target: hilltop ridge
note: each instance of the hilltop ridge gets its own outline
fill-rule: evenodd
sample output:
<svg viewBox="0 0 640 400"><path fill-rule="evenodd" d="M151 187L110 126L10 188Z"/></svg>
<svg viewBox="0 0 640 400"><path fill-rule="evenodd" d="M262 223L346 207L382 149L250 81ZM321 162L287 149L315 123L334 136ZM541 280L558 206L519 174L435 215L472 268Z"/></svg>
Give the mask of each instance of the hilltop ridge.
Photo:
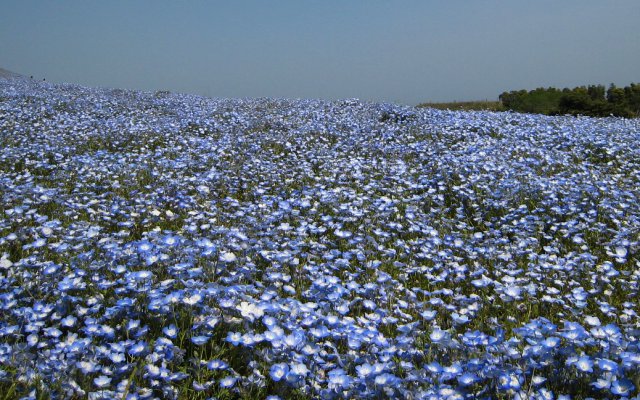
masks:
<svg viewBox="0 0 640 400"><path fill-rule="evenodd" d="M7 70L3 68L0 68L0 78L11 79L16 78L20 78L24 76L8 70Z"/></svg>

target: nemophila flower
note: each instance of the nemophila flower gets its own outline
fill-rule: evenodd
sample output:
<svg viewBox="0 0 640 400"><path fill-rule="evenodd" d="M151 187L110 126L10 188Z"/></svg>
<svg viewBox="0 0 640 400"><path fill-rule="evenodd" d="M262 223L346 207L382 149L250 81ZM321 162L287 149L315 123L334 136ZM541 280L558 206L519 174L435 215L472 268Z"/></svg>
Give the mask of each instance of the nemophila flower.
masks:
<svg viewBox="0 0 640 400"><path fill-rule="evenodd" d="M219 383L220 387L225 388L229 388L233 387L236 383L237 379L236 377L229 376L221 379L220 379Z"/></svg>
<svg viewBox="0 0 640 400"><path fill-rule="evenodd" d="M163 328L162 331L166 336L172 339L175 339L177 336L178 330L176 326L172 324L168 326Z"/></svg>
<svg viewBox="0 0 640 400"><path fill-rule="evenodd" d="M35 346L38 342L39 340L38 335L34 334L31 334L27 336L27 342L29 346Z"/></svg>
<svg viewBox="0 0 640 400"><path fill-rule="evenodd" d="M469 386L474 384L479 381L479 377L476 375L472 373L467 372L457 377L457 379L458 383L462 386Z"/></svg>
<svg viewBox="0 0 640 400"><path fill-rule="evenodd" d="M295 376L299 377L303 377L307 375L309 371L306 365L302 363L291 363L289 366L289 374Z"/></svg>
<svg viewBox="0 0 640 400"><path fill-rule="evenodd" d="M618 369L618 365L617 363L613 361L608 359L607 359L600 358L596 359L595 364L599 369L605 372L614 373L616 373Z"/></svg>
<svg viewBox="0 0 640 400"><path fill-rule="evenodd" d="M463 336L462 341L465 345L469 346L473 346L488 345L488 336L481 332L476 330L472 332L466 332Z"/></svg>
<svg viewBox="0 0 640 400"><path fill-rule="evenodd" d="M574 364L577 369L582 372L593 372L593 366L594 364L592 360L587 356L581 356L576 360Z"/></svg>
<svg viewBox="0 0 640 400"><path fill-rule="evenodd" d="M169 246L175 246L179 244L180 242L180 237L175 235L167 235L163 237L162 242L164 245Z"/></svg>
<svg viewBox="0 0 640 400"><path fill-rule="evenodd" d="M207 336L202 335L198 336L195 336L191 337L191 342L196 345L200 346L206 344L209 340L210 338Z"/></svg>
<svg viewBox="0 0 640 400"><path fill-rule="evenodd" d="M182 301L184 304L192 306L198 304L202 301L202 296L198 293L194 293L190 295L183 298Z"/></svg>
<svg viewBox="0 0 640 400"><path fill-rule="evenodd" d="M0 258L0 269L7 270L14 264L4 255Z"/></svg>
<svg viewBox="0 0 640 400"><path fill-rule="evenodd" d="M618 258L622 259L626 257L628 252L627 248L623 246L616 246L614 250L615 256Z"/></svg>
<svg viewBox="0 0 640 400"><path fill-rule="evenodd" d="M155 378L159 378L162 373L163 372L161 368L153 364L146 364L145 367L146 372L150 377Z"/></svg>
<svg viewBox="0 0 640 400"><path fill-rule="evenodd" d="M430 321L434 319L436 317L437 313L437 311L431 310L426 310L420 313L421 317L427 321Z"/></svg>
<svg viewBox="0 0 640 400"><path fill-rule="evenodd" d="M391 387L397 384L399 380L400 379L396 376L392 374L388 373L383 373L381 374L376 376L374 380L375 384L383 387L387 386Z"/></svg>
<svg viewBox="0 0 640 400"><path fill-rule="evenodd" d="M596 327L601 325L601 323L598 317L590 316L586 316L585 319L586 324Z"/></svg>
<svg viewBox="0 0 640 400"><path fill-rule="evenodd" d="M602 328L604 333L610 340L613 339L620 337L621 333L619 327L613 324L609 324L603 327Z"/></svg>
<svg viewBox="0 0 640 400"><path fill-rule="evenodd" d="M273 364L270 368L270 375L271 379L277 382L284 378L288 373L289 371L289 367L287 364L283 363L279 363L277 364Z"/></svg>
<svg viewBox="0 0 640 400"><path fill-rule="evenodd" d="M239 306L237 307L243 317L247 319L252 322L256 319L262 317L264 313L263 309L259 306L255 304L247 302L241 302Z"/></svg>
<svg viewBox="0 0 640 400"><path fill-rule="evenodd" d="M334 234L338 237L344 239L350 238L352 235L352 233L348 231L339 229L335 229L337 230L334 230Z"/></svg>
<svg viewBox="0 0 640 400"><path fill-rule="evenodd" d="M230 252L222 252L219 257L220 261L227 263L235 262L237 259L236 255L234 253Z"/></svg>
<svg viewBox="0 0 640 400"><path fill-rule="evenodd" d="M543 346L550 349L557 347L560 344L561 340L560 338L556 337L548 337L547 339L546 337L542 343Z"/></svg>
<svg viewBox="0 0 640 400"><path fill-rule="evenodd" d="M547 383L547 378L538 375L531 377L531 383L536 386L538 386L543 385L546 381Z"/></svg>
<svg viewBox="0 0 640 400"><path fill-rule="evenodd" d="M437 344L443 344L448 342L450 337L449 333L445 331L438 329L434 329L431 333L429 337L430 337L432 343Z"/></svg>
<svg viewBox="0 0 640 400"><path fill-rule="evenodd" d="M131 279L137 281L142 281L153 278L153 273L150 271L142 270L144 271L139 271L133 272L128 274L129 279Z"/></svg>
<svg viewBox="0 0 640 400"><path fill-rule="evenodd" d="M141 253L146 253L152 250L153 250L153 244L148 241L140 241L137 246L137 250Z"/></svg>
<svg viewBox="0 0 640 400"><path fill-rule="evenodd" d="M374 372L374 368L371 364L365 363L362 364L356 367L356 371L359 377L365 379L370 376Z"/></svg>
<svg viewBox="0 0 640 400"><path fill-rule="evenodd" d="M96 387L101 388L107 387L111 382L112 379L106 376L102 375L100 376L95 378L93 381L96 386Z"/></svg>
<svg viewBox="0 0 640 400"><path fill-rule="evenodd" d="M128 353L133 356L140 356L144 354L147 350L147 344L144 342L137 342L128 349Z"/></svg>
<svg viewBox="0 0 640 400"><path fill-rule="evenodd" d="M492 280L483 275L480 279L476 279L471 281L472 285L478 288L481 288L486 287L492 284Z"/></svg>
<svg viewBox="0 0 640 400"><path fill-rule="evenodd" d="M606 390L610 388L611 387L612 379L613 377L605 375L605 376L598 378L593 382L591 384L594 388L602 390Z"/></svg>
<svg viewBox="0 0 640 400"><path fill-rule="evenodd" d="M463 314L459 314L454 312L454 313L451 314L452 321L457 325L461 325L466 323L469 322L469 318L467 315Z"/></svg>
<svg viewBox="0 0 640 400"><path fill-rule="evenodd" d="M523 380L519 374L513 373L509 373L505 372L498 376L498 387L502 390L518 390L521 388Z"/></svg>
<svg viewBox="0 0 640 400"><path fill-rule="evenodd" d="M504 297L505 301L512 301L521 299L522 288L514 285L515 286L509 286L504 289Z"/></svg>
<svg viewBox="0 0 640 400"><path fill-rule="evenodd" d="M209 388L216 382L212 381L207 382L203 383L200 383L194 380L192 384L193 387L196 392L203 392L209 390Z"/></svg>
<svg viewBox="0 0 640 400"><path fill-rule="evenodd" d="M140 324L140 320L130 320L126 322L125 328L127 331L131 331L136 329L139 328Z"/></svg>
<svg viewBox="0 0 640 400"><path fill-rule="evenodd" d="M126 361L126 358L124 353L112 353L110 354L109 355L109 359L115 364L117 364L122 363Z"/></svg>
<svg viewBox="0 0 640 400"><path fill-rule="evenodd" d="M263 325L264 324L267 329L271 329L277 326L277 320L274 318L270 316L267 315L262 318Z"/></svg>
<svg viewBox="0 0 640 400"><path fill-rule="evenodd" d="M561 333L562 336L571 341L577 341L585 339L588 335L587 331L583 328L580 324L571 322L565 322L564 328L564 332Z"/></svg>
<svg viewBox="0 0 640 400"><path fill-rule="evenodd" d="M335 369L328 372L329 382L329 386L336 389L340 389L348 387L350 385L352 378L342 369Z"/></svg>
<svg viewBox="0 0 640 400"><path fill-rule="evenodd" d="M633 367L639 366L640 364L640 353L636 351L637 352L623 352L620 356L622 363L623 366L628 368Z"/></svg>
<svg viewBox="0 0 640 400"><path fill-rule="evenodd" d="M243 334L241 343L245 346L249 347L261 342L264 340L264 336L260 334L254 334L247 333Z"/></svg>
<svg viewBox="0 0 640 400"><path fill-rule="evenodd" d="M238 346L242 341L243 336L242 333L238 332L229 332L225 340L235 346Z"/></svg>
<svg viewBox="0 0 640 400"><path fill-rule="evenodd" d="M283 342L286 346L293 348L298 348L303 344L305 340L305 336L303 332L301 331L295 331L290 334L285 336Z"/></svg>
<svg viewBox="0 0 640 400"><path fill-rule="evenodd" d="M44 275L52 275L56 273L60 268L61 267L55 264L51 264L47 266L42 271Z"/></svg>
<svg viewBox="0 0 640 400"><path fill-rule="evenodd" d="M97 369L97 364L91 361L85 361L87 360L83 361L80 361L76 363L77 368L84 374L89 374L93 372Z"/></svg>
<svg viewBox="0 0 640 400"><path fill-rule="evenodd" d="M207 362L207 368L211 370L223 370L229 368L228 364L224 361L217 359Z"/></svg>
<svg viewBox="0 0 640 400"><path fill-rule="evenodd" d="M620 379L612 382L610 388L610 392L615 395L624 396L628 396L626 395L632 394L635 389L635 387L631 381L627 379Z"/></svg>

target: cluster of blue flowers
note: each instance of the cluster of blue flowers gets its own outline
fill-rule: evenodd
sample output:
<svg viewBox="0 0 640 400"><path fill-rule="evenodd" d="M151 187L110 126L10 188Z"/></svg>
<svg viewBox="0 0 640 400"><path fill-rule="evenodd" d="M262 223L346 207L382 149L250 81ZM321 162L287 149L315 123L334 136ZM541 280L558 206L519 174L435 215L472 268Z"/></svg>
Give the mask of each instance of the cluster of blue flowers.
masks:
<svg viewBox="0 0 640 400"><path fill-rule="evenodd" d="M45 394L55 398L340 398L608 398L637 396L640 385L640 145L640 120L557 117L507 113L439 111L357 101L211 99L188 95L85 88L15 79L0 81L0 393L27 400Z"/></svg>

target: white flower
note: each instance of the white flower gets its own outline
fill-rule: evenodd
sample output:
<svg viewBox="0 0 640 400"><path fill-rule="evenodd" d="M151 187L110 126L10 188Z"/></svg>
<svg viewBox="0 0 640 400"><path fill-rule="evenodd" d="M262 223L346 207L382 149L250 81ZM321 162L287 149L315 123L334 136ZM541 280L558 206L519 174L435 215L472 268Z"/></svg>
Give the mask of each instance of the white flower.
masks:
<svg viewBox="0 0 640 400"><path fill-rule="evenodd" d="M309 371L305 364L299 363L292 363L290 369L291 373L298 376L305 376L307 375Z"/></svg>
<svg viewBox="0 0 640 400"><path fill-rule="evenodd" d="M5 258L1 258L0 261L0 269L9 269L13 264L9 259Z"/></svg>
<svg viewBox="0 0 640 400"><path fill-rule="evenodd" d="M188 305L193 305L197 304L202 300L202 296L200 294L196 293L192 295L184 298L183 297L183 302Z"/></svg>
<svg viewBox="0 0 640 400"><path fill-rule="evenodd" d="M447 336L448 336L447 332L443 331L439 329L435 329L430 335L431 342L438 343L445 340L446 340Z"/></svg>
<svg viewBox="0 0 640 400"><path fill-rule="evenodd" d="M598 317L591 316L587 316L585 317L585 321L588 325L595 326L593 327L602 325Z"/></svg>
<svg viewBox="0 0 640 400"><path fill-rule="evenodd" d="M230 263L235 261L238 259L237 258L234 253L230 252L223 252L220 256L220 261L227 262L225 263Z"/></svg>
<svg viewBox="0 0 640 400"><path fill-rule="evenodd" d="M346 239L352 236L352 233L348 231L337 229L334 232L334 234L340 238Z"/></svg>
<svg viewBox="0 0 640 400"><path fill-rule="evenodd" d="M94 384L99 388L103 388L107 386L111 382L111 378L108 377L104 375L102 375L94 379Z"/></svg>
<svg viewBox="0 0 640 400"><path fill-rule="evenodd" d="M615 249L615 253L617 257L622 258L626 257L627 255L627 249L626 247L618 246Z"/></svg>
<svg viewBox="0 0 640 400"><path fill-rule="evenodd" d="M237 308L240 312L243 317L253 322L256 318L260 318L265 314L262 308L252 303L246 302L242 302Z"/></svg>

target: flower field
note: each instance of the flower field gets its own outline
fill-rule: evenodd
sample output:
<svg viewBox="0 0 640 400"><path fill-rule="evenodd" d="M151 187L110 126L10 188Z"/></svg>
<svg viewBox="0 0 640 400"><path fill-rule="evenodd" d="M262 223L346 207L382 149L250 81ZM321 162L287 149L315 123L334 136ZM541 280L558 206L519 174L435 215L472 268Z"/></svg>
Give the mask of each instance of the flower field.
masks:
<svg viewBox="0 0 640 400"><path fill-rule="evenodd" d="M17 79L0 81L0 398L174 399L289 398L612 398L637 396L640 385L640 121L614 118L559 117L506 113L446 111L361 102L263 99L227 100L161 92L151 93L48 84Z"/></svg>

